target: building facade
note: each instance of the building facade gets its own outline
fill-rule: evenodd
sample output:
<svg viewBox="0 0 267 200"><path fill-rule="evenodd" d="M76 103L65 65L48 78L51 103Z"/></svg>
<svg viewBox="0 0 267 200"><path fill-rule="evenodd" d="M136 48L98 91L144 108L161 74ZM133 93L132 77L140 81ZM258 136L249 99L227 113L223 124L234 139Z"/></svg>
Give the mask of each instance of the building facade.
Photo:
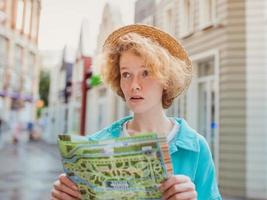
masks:
<svg viewBox="0 0 267 200"><path fill-rule="evenodd" d="M192 59L194 71L194 76L188 92L176 100L173 105L167 112L171 115L183 117L200 133L206 137L212 152L218 175L218 180L221 192L225 196L247 199L267 199L267 161L266 157L267 147L267 140L266 121L267 117L266 96L267 89L266 50L266 33L267 5L265 1L254 1L250 0L242 1L210 0L188 0L146 1L138 0L136 4L135 22L158 26L180 40Z"/></svg>
<svg viewBox="0 0 267 200"><path fill-rule="evenodd" d="M39 55L37 46L40 14L41 8L41 0L1 0L0 3L0 77L1 81L0 86L0 108L1 118L11 123L22 122L28 122L34 120L36 111L35 102L38 98L39 68Z"/></svg>

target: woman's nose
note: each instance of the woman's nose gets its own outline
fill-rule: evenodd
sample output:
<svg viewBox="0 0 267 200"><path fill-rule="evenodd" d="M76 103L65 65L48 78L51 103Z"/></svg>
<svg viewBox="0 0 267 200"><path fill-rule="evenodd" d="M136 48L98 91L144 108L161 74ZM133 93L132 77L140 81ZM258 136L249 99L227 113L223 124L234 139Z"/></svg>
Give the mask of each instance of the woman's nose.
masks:
<svg viewBox="0 0 267 200"><path fill-rule="evenodd" d="M137 91L141 90L141 87L140 82L137 77L134 77L132 81L131 88L132 91Z"/></svg>

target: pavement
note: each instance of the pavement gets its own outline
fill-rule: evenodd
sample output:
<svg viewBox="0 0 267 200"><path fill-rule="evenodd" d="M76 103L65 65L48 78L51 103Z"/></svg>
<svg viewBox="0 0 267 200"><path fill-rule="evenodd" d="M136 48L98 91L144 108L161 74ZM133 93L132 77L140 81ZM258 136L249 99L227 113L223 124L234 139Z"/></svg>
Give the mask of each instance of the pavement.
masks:
<svg viewBox="0 0 267 200"><path fill-rule="evenodd" d="M60 173L62 173L62 167L60 158L58 150L56 145L51 145L41 141L28 142L26 141L21 141L16 144L8 143L2 145L0 152L0 200L46 200L50 199L50 193L53 183L57 178Z"/></svg>

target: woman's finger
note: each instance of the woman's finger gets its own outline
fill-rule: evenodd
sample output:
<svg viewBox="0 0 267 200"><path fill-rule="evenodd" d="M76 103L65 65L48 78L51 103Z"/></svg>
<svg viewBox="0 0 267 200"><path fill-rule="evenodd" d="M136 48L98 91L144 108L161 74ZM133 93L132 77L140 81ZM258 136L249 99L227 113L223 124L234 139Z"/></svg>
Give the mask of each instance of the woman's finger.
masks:
<svg viewBox="0 0 267 200"><path fill-rule="evenodd" d="M189 182L191 181L189 177L182 175L174 175L176 176L172 176L165 181L165 182L161 184L160 189L161 192L163 193L175 184Z"/></svg>
<svg viewBox="0 0 267 200"><path fill-rule="evenodd" d="M77 198L71 196L65 193L60 191L60 190L53 189L52 192L52 198L58 199L61 200L77 200Z"/></svg>
<svg viewBox="0 0 267 200"><path fill-rule="evenodd" d="M68 187L72 188L74 190L78 190L78 187L65 175L67 174L61 174L59 177L59 181L63 183Z"/></svg>
<svg viewBox="0 0 267 200"><path fill-rule="evenodd" d="M55 189L68 194L72 196L77 198L81 198L81 195L79 191L77 190L73 190L73 188L71 188L63 183L61 182L56 182L54 185L54 187Z"/></svg>
<svg viewBox="0 0 267 200"><path fill-rule="evenodd" d="M195 199L197 198L197 194L196 191L190 191L186 192L178 193L174 195L167 199L170 200L182 200Z"/></svg>
<svg viewBox="0 0 267 200"><path fill-rule="evenodd" d="M61 174L58 178L60 182L64 183L65 185L73 189L74 190L79 190L77 186L74 184L76 183L74 183L68 178L66 174Z"/></svg>
<svg viewBox="0 0 267 200"><path fill-rule="evenodd" d="M189 191L194 191L195 189L195 185L191 182L185 182L187 183L176 184L171 187L166 191L163 194L163 199L167 199L174 195L178 193L181 193Z"/></svg>

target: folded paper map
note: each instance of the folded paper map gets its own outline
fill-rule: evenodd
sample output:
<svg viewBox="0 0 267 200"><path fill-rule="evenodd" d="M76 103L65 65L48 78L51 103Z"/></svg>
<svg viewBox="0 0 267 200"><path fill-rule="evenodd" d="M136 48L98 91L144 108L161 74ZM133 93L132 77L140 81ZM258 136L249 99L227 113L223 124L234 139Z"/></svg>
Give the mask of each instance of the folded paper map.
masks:
<svg viewBox="0 0 267 200"><path fill-rule="evenodd" d="M161 199L162 195L158 189L158 185L167 178L172 169L168 149L166 142L166 138L158 138L156 134L142 134L137 136L117 138L115 139L99 141L88 141L87 137L68 135L60 135L58 141L60 151L65 172L70 179L77 184L84 200L94 199L109 200L126 199L141 200Z"/></svg>

